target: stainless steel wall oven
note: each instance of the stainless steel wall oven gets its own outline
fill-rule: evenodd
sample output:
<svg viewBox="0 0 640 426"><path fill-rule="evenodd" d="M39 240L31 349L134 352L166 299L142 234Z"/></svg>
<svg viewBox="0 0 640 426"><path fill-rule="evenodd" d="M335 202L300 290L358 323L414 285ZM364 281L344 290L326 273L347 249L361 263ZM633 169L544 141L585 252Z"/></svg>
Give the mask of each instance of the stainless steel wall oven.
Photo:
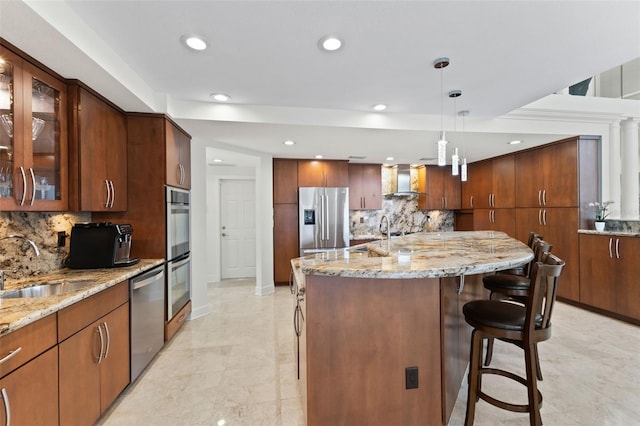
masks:
<svg viewBox="0 0 640 426"><path fill-rule="evenodd" d="M166 239L167 277L166 294L167 298L166 320L169 321L190 299L191 288L190 247L190 195L189 191L167 186L166 191Z"/></svg>

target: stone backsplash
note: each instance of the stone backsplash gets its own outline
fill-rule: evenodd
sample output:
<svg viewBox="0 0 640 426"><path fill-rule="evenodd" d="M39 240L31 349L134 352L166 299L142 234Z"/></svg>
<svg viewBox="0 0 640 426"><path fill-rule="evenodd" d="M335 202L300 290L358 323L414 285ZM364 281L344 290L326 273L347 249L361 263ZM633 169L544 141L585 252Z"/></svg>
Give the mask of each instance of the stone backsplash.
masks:
<svg viewBox="0 0 640 426"><path fill-rule="evenodd" d="M383 198L383 210L350 210L350 233L352 238L367 235L380 235L379 225L383 215L387 215L391 223L391 232L420 232L424 231L435 232L453 231L454 223L454 216L453 211L442 210L432 210L426 211L418 210L418 196L412 196L400 197L392 196Z"/></svg>
<svg viewBox="0 0 640 426"><path fill-rule="evenodd" d="M74 223L91 221L91 213L60 213L38 212L0 212L0 238L13 234L21 235L33 241L40 251L40 256L36 256L30 245L23 240L14 238L0 240L0 270L5 271L5 279L9 281L34 276L63 268L63 262L69 251L69 238L64 247L57 247L57 233L62 230L69 236Z"/></svg>
<svg viewBox="0 0 640 426"><path fill-rule="evenodd" d="M605 231L620 232L640 233L640 220L625 220L607 219L605 222Z"/></svg>

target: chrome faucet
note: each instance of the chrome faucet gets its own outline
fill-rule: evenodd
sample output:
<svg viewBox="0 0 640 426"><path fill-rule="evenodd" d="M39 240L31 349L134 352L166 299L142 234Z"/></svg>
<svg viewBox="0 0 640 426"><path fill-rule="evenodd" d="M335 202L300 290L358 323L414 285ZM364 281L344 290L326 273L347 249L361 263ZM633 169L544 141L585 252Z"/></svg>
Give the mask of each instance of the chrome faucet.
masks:
<svg viewBox="0 0 640 426"><path fill-rule="evenodd" d="M7 239L13 238L17 239L21 239L23 240L30 245L34 252L36 256L40 256L40 252L38 248L35 243L31 240L21 235L11 234L4 237L0 237L0 241ZM4 284L5 272L1 270L0 271L0 290L4 290Z"/></svg>
<svg viewBox="0 0 640 426"><path fill-rule="evenodd" d="M390 220L388 216L386 215L382 215L380 223L379 228L382 234L383 235L384 235L382 225L386 218L386 225L387 247L387 251L390 251L390 246L391 230L390 232L391 227Z"/></svg>

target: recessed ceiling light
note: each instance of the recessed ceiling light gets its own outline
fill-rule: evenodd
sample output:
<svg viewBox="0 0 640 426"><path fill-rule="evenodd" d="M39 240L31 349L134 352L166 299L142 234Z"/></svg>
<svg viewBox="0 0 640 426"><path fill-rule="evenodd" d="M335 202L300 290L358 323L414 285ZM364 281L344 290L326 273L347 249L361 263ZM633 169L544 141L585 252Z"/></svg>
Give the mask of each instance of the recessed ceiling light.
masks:
<svg viewBox="0 0 640 426"><path fill-rule="evenodd" d="M224 161L221 159L215 158L217 159L212 160L216 163L220 163Z"/></svg>
<svg viewBox="0 0 640 426"><path fill-rule="evenodd" d="M325 36L319 40L318 45L322 50L331 52L336 51L343 47L344 42L336 37L330 36Z"/></svg>
<svg viewBox="0 0 640 426"><path fill-rule="evenodd" d="M286 145L290 146L295 144L295 142L291 140L287 140L282 143L285 145Z"/></svg>
<svg viewBox="0 0 640 426"><path fill-rule="evenodd" d="M388 157L387 156L386 161L393 161L394 159L394 157Z"/></svg>
<svg viewBox="0 0 640 426"><path fill-rule="evenodd" d="M207 46L206 42L201 38L197 36L191 35L185 35L181 37L182 42L188 47L194 50L199 51L206 50Z"/></svg>
<svg viewBox="0 0 640 426"><path fill-rule="evenodd" d="M387 106L388 105L382 104L376 104L372 106L372 109L375 111L382 111L386 110Z"/></svg>
<svg viewBox="0 0 640 426"><path fill-rule="evenodd" d="M216 101L221 102L226 102L230 100L232 98L231 97L225 94L221 93L213 93L209 96L212 98Z"/></svg>
<svg viewBox="0 0 640 426"><path fill-rule="evenodd" d="M324 157L321 155L315 155L315 158L317 159L321 159Z"/></svg>
<svg viewBox="0 0 640 426"><path fill-rule="evenodd" d="M516 145L521 143L523 141L518 140L514 140L509 142L507 143L511 145Z"/></svg>

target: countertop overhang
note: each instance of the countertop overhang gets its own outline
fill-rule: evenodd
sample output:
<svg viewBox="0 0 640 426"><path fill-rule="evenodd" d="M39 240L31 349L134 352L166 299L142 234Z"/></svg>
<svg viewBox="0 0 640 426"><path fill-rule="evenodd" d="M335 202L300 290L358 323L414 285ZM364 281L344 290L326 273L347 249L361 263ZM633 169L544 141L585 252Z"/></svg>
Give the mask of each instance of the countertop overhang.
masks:
<svg viewBox="0 0 640 426"><path fill-rule="evenodd" d="M299 267L301 274L363 278L398 279L433 278L487 273L519 266L527 263L533 259L533 252L527 245L501 232L493 231L471 231L467 232L444 232L434 233L426 232L391 238L387 248L387 241L380 241L327 252L323 252L295 259L291 264L295 267Z"/></svg>
<svg viewBox="0 0 640 426"><path fill-rule="evenodd" d="M54 271L50 273L14 282L5 289L17 288L40 284L45 282L90 280L95 282L95 284L77 291L62 294L43 297L4 299L0 299L0 335L13 331L47 316L77 302L89 297L121 282L164 263L164 259L143 259L138 263L132 266L116 268L88 269L63 269Z"/></svg>

